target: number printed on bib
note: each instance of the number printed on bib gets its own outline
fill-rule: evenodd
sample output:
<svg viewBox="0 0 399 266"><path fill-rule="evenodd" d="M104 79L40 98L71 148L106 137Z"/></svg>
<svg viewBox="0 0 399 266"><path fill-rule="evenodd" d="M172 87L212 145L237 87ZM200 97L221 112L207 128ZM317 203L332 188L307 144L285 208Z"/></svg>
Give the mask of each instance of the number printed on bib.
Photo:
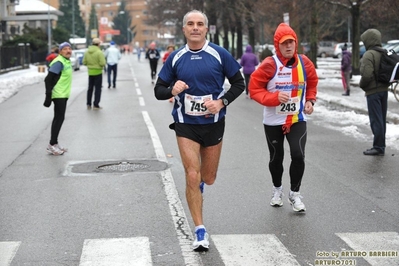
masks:
<svg viewBox="0 0 399 266"><path fill-rule="evenodd" d="M185 100L184 98L185 108L185 112L187 115L198 116L206 115L212 113L204 106L204 102L208 100L212 100L212 95L196 96L185 94Z"/></svg>
<svg viewBox="0 0 399 266"><path fill-rule="evenodd" d="M289 115L294 115L298 114L300 105L299 97L293 97L286 103L282 103L278 106L276 108L276 114Z"/></svg>

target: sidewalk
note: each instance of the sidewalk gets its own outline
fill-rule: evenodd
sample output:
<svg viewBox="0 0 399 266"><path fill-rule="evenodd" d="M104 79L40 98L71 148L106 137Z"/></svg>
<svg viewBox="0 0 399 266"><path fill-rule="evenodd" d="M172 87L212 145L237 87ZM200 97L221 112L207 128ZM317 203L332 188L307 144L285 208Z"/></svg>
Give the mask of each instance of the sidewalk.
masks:
<svg viewBox="0 0 399 266"><path fill-rule="evenodd" d="M359 86L360 76L352 76L351 82L351 89L350 96L342 96L343 88L340 71L337 69L323 69L316 69L319 77L317 100L323 102L327 105L333 105L344 108L342 110L352 110L358 113L367 114L368 112L367 107L367 103L364 92ZM389 92L388 97L388 103L387 122L395 124L399 124L399 102L395 98L393 94Z"/></svg>

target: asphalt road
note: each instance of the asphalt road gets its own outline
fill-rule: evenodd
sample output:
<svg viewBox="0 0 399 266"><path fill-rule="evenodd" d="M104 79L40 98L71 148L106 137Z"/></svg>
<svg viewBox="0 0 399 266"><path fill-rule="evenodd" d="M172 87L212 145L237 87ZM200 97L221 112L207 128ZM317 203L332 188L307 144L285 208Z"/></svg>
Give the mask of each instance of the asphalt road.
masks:
<svg viewBox="0 0 399 266"><path fill-rule="evenodd" d="M345 265L399 265L399 208L395 196L399 195L399 174L398 151L389 148L385 157L365 157L361 152L370 144L327 127L319 116L308 121L308 140L306 150L306 168L301 190L308 211L301 214L293 212L285 196L284 207L274 208L269 205L272 187L268 166L268 152L262 125L262 107L243 95L228 107L225 136L217 180L213 186L206 186L204 194L204 220L211 237L210 252L198 254L190 250L193 226L186 203L184 173L173 132L167 128L172 119L170 113L172 104L167 101L157 101L154 96L148 62L133 55L123 57L118 67L117 89L108 89L105 76L101 105L104 109L97 111L86 109L87 70L83 67L73 75L73 94L68 103L66 118L58 140L70 150L63 156L48 155L45 150L50 136L52 109L43 108L44 84L35 84L21 89L19 93L0 105L0 253L0 266L36 265L227 265L326 265L327 261L338 260ZM289 187L289 151L287 148L283 184L287 196ZM319 90L328 91L328 86L322 85Z"/></svg>

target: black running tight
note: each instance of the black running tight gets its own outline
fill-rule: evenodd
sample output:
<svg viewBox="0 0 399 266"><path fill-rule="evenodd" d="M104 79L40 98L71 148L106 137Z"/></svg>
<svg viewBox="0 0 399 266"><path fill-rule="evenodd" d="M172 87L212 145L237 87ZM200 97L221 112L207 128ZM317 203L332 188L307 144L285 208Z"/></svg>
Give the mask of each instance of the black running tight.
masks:
<svg viewBox="0 0 399 266"><path fill-rule="evenodd" d="M52 100L54 104L54 117L52 123L51 130L51 134L50 145L53 145L58 143L58 138L62 125L64 121L67 104L67 98L57 98L59 99L54 99Z"/></svg>
<svg viewBox="0 0 399 266"><path fill-rule="evenodd" d="M156 79L157 70L158 60L150 60L151 76L152 79Z"/></svg>
<svg viewBox="0 0 399 266"><path fill-rule="evenodd" d="M265 134L270 154L269 169L272 177L273 185L276 187L280 187L282 183L284 152L284 138L286 137L290 147L291 161L289 172L290 178L291 190L295 192L299 191L305 167L305 148L307 136L306 122L297 122L292 125L289 133L284 135L283 133L282 126L270 126L264 125Z"/></svg>

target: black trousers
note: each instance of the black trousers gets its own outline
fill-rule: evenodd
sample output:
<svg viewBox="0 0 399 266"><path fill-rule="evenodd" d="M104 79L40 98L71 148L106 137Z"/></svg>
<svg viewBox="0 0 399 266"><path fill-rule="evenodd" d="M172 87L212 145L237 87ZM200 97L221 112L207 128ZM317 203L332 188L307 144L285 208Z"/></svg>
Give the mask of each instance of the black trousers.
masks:
<svg viewBox="0 0 399 266"><path fill-rule="evenodd" d="M307 137L307 131L306 122L297 122L292 125L289 133L283 135L283 130L281 125L277 126L270 126L264 125L264 128L268 146L270 155L269 168L272 178L273 184L276 188L282 185L284 151L284 138L287 138L290 147L291 161L289 172L290 177L291 191L298 192L300 188L305 166L305 148Z"/></svg>
<svg viewBox="0 0 399 266"><path fill-rule="evenodd" d="M67 105L67 98L61 98L57 99L52 100L54 104L54 117L52 123L51 130L51 134L50 145L53 145L58 144L58 136L65 118L65 114Z"/></svg>
<svg viewBox="0 0 399 266"><path fill-rule="evenodd" d="M87 95L87 105L90 106L92 105L92 100L93 90L94 88L94 100L93 105L98 108L101 97L102 85L102 72L101 74L93 76L89 76L89 81Z"/></svg>
<svg viewBox="0 0 399 266"><path fill-rule="evenodd" d="M385 151L386 145L386 120L388 105L388 91L383 91L385 92L380 92L376 93L366 96L367 100L368 111L371 129L374 136L373 143L373 147L383 152Z"/></svg>
<svg viewBox="0 0 399 266"><path fill-rule="evenodd" d="M247 96L249 93L248 87L249 85L251 74L244 74L245 82L245 90Z"/></svg>
<svg viewBox="0 0 399 266"><path fill-rule="evenodd" d="M155 79L157 72L157 70L158 60L150 60L151 76L152 79Z"/></svg>
<svg viewBox="0 0 399 266"><path fill-rule="evenodd" d="M111 85L111 83L115 89L116 86L117 69L117 64L112 65L108 64L107 69L107 75L109 88ZM111 82L111 72L113 73L112 78L112 84Z"/></svg>

